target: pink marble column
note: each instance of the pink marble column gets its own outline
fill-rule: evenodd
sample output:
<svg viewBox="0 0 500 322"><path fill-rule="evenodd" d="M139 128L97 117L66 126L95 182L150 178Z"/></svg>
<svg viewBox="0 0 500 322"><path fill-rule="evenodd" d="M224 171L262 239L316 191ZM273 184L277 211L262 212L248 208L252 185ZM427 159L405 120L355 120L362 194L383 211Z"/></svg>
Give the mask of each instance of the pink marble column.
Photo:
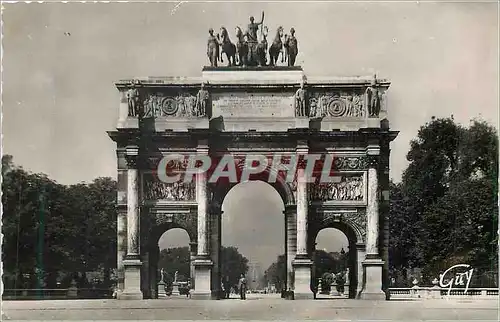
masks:
<svg viewBox="0 0 500 322"><path fill-rule="evenodd" d="M127 253L126 258L123 263L125 269L124 280L124 290L119 296L120 299L143 299L143 294L141 288L141 269L142 263L140 257L140 247L139 243L140 237L139 196L139 176L138 161L139 151L138 147L133 146L126 148L127 174Z"/></svg>
<svg viewBox="0 0 500 322"><path fill-rule="evenodd" d="M196 189L197 211L197 233L198 237L197 242L197 256L193 264L195 269L194 284L194 290L192 294L192 299L210 299L212 294L211 293L211 274L213 263L210 258L209 243L208 210L209 203L208 199L207 186L207 175L204 171L196 174ZM197 153L203 155L208 155L208 145L199 145L197 149Z"/></svg>
<svg viewBox="0 0 500 322"><path fill-rule="evenodd" d="M308 226L307 222L308 218L308 206L307 179L304 170L305 166L304 162L299 161L299 165L297 168L297 195L296 200L297 206L296 223L297 238L296 242L297 248L297 252L293 262L294 272L294 299L313 299L314 296L310 287L312 262L307 251L307 232ZM299 159L308 154L308 148L306 142L300 142L297 147L297 152Z"/></svg>
<svg viewBox="0 0 500 322"><path fill-rule="evenodd" d="M379 230L379 203L378 170L378 166L380 149L376 146L370 146L367 151L369 162L368 174L367 178L368 200L366 215L367 215L366 253L366 257L363 262L364 274L364 286L359 298L373 300L382 300L386 298L384 291L383 293L382 278L384 262L381 260L378 248Z"/></svg>

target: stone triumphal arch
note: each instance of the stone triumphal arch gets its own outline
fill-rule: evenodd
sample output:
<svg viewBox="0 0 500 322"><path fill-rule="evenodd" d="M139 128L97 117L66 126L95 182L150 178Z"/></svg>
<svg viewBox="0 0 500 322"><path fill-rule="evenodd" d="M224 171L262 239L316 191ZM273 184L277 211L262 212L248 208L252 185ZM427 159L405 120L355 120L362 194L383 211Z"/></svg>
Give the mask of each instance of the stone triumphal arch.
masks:
<svg viewBox="0 0 500 322"><path fill-rule="evenodd" d="M299 66L285 67L253 67L239 68L205 67L199 78L159 77L120 81L115 84L121 96L117 129L108 134L117 143L118 191L118 245L119 299L157 298L158 267L158 240L162 233L171 228L184 228L191 239L191 277L194 285L193 298L218 298L221 289L220 260L222 200L234 184L221 182L210 183L205 173L199 173L192 183L166 183L158 179L157 166L164 156L181 153L211 156L232 155L237 159L252 154L308 155L317 154L332 156L336 180L330 184L310 183L299 180L288 182L280 175L273 185L285 204L283 223L286 238L287 288L294 292L294 298L313 298L311 287L311 258L317 234L322 228L333 227L342 230L348 238L355 269L350 275L351 298L386 298L388 262L388 223L389 145L398 133L389 129L385 96L390 82L372 77L307 77ZM297 169L298 179L304 174L304 168ZM255 175L251 180L265 180Z"/></svg>

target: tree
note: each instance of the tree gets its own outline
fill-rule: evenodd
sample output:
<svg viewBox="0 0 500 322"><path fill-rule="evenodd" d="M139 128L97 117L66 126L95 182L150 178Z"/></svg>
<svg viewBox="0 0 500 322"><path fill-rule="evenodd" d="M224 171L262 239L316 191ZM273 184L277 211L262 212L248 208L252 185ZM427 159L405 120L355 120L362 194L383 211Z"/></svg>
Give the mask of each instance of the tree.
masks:
<svg viewBox="0 0 500 322"><path fill-rule="evenodd" d="M326 273L337 273L346 269L345 265L347 258L347 254L333 253L329 253L323 250L315 250L314 257L315 276L319 278Z"/></svg>
<svg viewBox="0 0 500 322"><path fill-rule="evenodd" d="M168 282L173 281L174 276L176 271L178 271L178 277L182 276L186 277L190 276L190 254L189 247L179 247L164 249L160 252L158 267L163 268L167 276L166 275L167 280L165 281L169 284Z"/></svg>
<svg viewBox="0 0 500 322"><path fill-rule="evenodd" d="M174 248L163 249L160 253L160 257L158 267L164 269L167 276L166 282L173 279L175 272L178 271L178 277L186 279L190 274L190 253L188 247L178 247ZM222 246L220 259L221 265L221 277L229 276L231 285L236 285L238 282L241 274L246 274L248 270L248 259L241 254L236 247L226 247Z"/></svg>
<svg viewBox="0 0 500 322"><path fill-rule="evenodd" d="M276 290L286 290L286 276L287 272L286 267L286 259L285 255L279 255L276 261L270 265L264 274L264 280L265 284L271 284L275 286Z"/></svg>
<svg viewBox="0 0 500 322"><path fill-rule="evenodd" d="M97 178L89 184L81 183L67 187L64 201L68 223L64 226L70 235L69 240L71 255L66 265L67 269L74 272L79 272L83 275L88 271L103 271L105 283L110 283L110 270L116 267L116 223L117 217L116 206L116 182L110 178Z"/></svg>
<svg viewBox="0 0 500 322"><path fill-rule="evenodd" d="M222 246L220 254L221 268L221 276L224 280L228 275L229 279L230 285L237 285L241 274L246 274L249 268L248 263L248 259L240 253L239 254L238 248L233 246L227 247Z"/></svg>
<svg viewBox="0 0 500 322"><path fill-rule="evenodd" d="M60 274L99 269L104 269L105 277L109 279L109 271L116 266L116 182L109 178L99 178L90 184L79 184L68 187L57 183L43 174L36 174L28 172L14 164L12 156L7 155L2 157L2 172L3 232L4 236L3 251L4 268L6 273L4 279L9 287L42 287L55 288ZM25 280L24 275L29 276L29 280Z"/></svg>
<svg viewBox="0 0 500 322"><path fill-rule="evenodd" d="M495 129L486 123L474 120L468 128L455 124L453 118L441 119L433 119L421 128L416 139L412 141L407 157L410 162L403 174L401 183L391 183L390 214L390 266L394 270L405 268L422 267L429 281L445 269L457 263L467 262L477 269L486 267L490 269L497 267L496 234L498 223L497 195L498 189L498 140Z"/></svg>
<svg viewBox="0 0 500 322"><path fill-rule="evenodd" d="M11 156L3 156L2 161L2 172L4 176L2 184L3 222L3 232L4 236L3 249L4 270L12 277L13 287L35 287L37 282L39 287L44 287L46 274L50 285L57 271L63 269L62 264L68 256L67 248L64 247L65 231L58 228L64 220L64 216L60 201L64 194L64 186L58 184L42 174L32 174L13 164Z"/></svg>
<svg viewBox="0 0 500 322"><path fill-rule="evenodd" d="M390 182L390 199L389 218L390 216L389 233L390 237L389 242L389 256L391 267L399 269L411 267L415 267L422 262L421 256L422 254L418 240L420 237L421 223L416 214L411 212L410 199L403 189L403 184Z"/></svg>
<svg viewBox="0 0 500 322"><path fill-rule="evenodd" d="M332 273L324 273L321 277L322 281L321 288L321 293L326 294L330 293L331 289L331 285L335 280L335 279Z"/></svg>

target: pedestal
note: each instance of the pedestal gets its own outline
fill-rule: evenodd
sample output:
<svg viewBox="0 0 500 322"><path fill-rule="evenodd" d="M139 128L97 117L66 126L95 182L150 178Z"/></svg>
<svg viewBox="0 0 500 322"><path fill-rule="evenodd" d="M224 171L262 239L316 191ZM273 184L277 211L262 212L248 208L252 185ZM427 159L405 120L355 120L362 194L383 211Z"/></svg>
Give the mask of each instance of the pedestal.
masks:
<svg viewBox="0 0 500 322"><path fill-rule="evenodd" d="M373 300L386 300L386 295L382 289L382 271L384 263L381 259L366 259L363 263L365 282L364 287L359 297L360 299Z"/></svg>
<svg viewBox="0 0 500 322"><path fill-rule="evenodd" d="M211 299L211 270L213 263L210 259L197 259L194 261L195 271L195 286L194 290L192 294L192 299Z"/></svg>
<svg viewBox="0 0 500 322"><path fill-rule="evenodd" d="M336 282L334 282L331 284L330 295L332 296L337 295L337 286Z"/></svg>
<svg viewBox="0 0 500 322"><path fill-rule="evenodd" d="M306 258L296 258L293 262L295 280L294 281L294 299L314 299L314 295L312 291L310 286L311 280L311 268L313 263L310 259Z"/></svg>
<svg viewBox="0 0 500 322"><path fill-rule="evenodd" d="M123 262L125 270L125 278L124 289L122 293L117 297L120 299L143 299L143 294L141 290L141 268L142 264L140 260L136 259L128 259Z"/></svg>
<svg viewBox="0 0 500 322"><path fill-rule="evenodd" d="M295 120L295 128L299 129L302 128L309 128L309 125L310 121L308 117L297 117Z"/></svg>
<svg viewBox="0 0 500 322"><path fill-rule="evenodd" d="M380 128L380 119L378 118L368 118L367 121L367 127L370 128Z"/></svg>
<svg viewBox="0 0 500 322"><path fill-rule="evenodd" d="M166 298L167 296L165 288L165 282L162 280L157 284L158 288L158 298Z"/></svg>
<svg viewBox="0 0 500 322"><path fill-rule="evenodd" d="M78 296L78 291L75 280L72 280L70 288L68 289L67 296L69 298L77 298Z"/></svg>
<svg viewBox="0 0 500 322"><path fill-rule="evenodd" d="M172 296L180 296L179 285L177 282L174 282L172 286Z"/></svg>

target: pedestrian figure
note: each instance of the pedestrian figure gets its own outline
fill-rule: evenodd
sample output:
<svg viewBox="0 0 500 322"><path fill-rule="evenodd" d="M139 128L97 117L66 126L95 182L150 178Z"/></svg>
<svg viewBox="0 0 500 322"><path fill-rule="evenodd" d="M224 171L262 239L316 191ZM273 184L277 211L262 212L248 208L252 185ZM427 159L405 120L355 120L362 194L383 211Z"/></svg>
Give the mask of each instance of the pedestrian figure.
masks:
<svg viewBox="0 0 500 322"><path fill-rule="evenodd" d="M223 282L224 294L224 298L229 299L230 297L231 286L230 283L229 276L226 276Z"/></svg>
<svg viewBox="0 0 500 322"><path fill-rule="evenodd" d="M239 279L239 284L240 298L243 300L247 299L246 298L247 285L247 281L244 275L245 274L241 274L240 281Z"/></svg>
<svg viewBox="0 0 500 322"><path fill-rule="evenodd" d="M189 298L191 298L191 281L188 280L187 289L186 297L187 296Z"/></svg>

